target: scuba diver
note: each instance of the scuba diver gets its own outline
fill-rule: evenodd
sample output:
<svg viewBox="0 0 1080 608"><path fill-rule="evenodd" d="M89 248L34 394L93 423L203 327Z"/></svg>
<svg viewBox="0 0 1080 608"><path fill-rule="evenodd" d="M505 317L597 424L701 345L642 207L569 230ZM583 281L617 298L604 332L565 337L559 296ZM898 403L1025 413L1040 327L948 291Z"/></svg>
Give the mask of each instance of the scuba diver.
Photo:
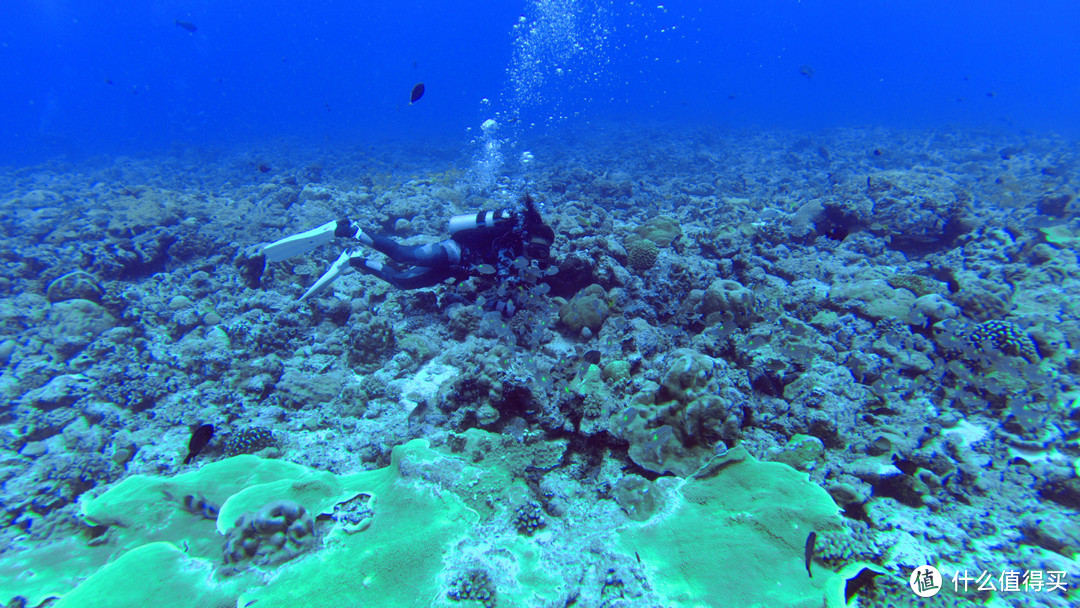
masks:
<svg viewBox="0 0 1080 608"><path fill-rule="evenodd" d="M385 263L366 259L363 249L345 250L323 275L300 297L302 301L324 289L349 268L373 275L400 289L407 290L430 287L453 278L455 284L477 274L494 274L500 269L508 269L514 260L523 256L545 265L548 261L555 234L552 228L545 224L533 199L527 194L520 199L520 207L517 211L499 210L454 216L449 223L450 238L439 242L416 246L402 245L387 237L366 232L348 219L336 220L302 233L284 238L263 246L257 255L245 263L249 282L257 284L267 261L276 262L308 251L339 238L353 238L365 245L388 256L392 261Z"/></svg>

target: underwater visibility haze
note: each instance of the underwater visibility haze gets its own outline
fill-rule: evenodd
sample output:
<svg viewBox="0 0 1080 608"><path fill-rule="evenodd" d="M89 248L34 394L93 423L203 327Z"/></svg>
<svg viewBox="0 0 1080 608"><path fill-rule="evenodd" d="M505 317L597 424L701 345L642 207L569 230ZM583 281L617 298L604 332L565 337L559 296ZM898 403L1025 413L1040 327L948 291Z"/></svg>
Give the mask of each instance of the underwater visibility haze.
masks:
<svg viewBox="0 0 1080 608"><path fill-rule="evenodd" d="M1070 607L1080 598L1080 185L1080 5L1074 2L477 0L378 2L90 2L20 0L7 2L0 47L0 605L23 608L300 606L604 608L917 606Z"/></svg>

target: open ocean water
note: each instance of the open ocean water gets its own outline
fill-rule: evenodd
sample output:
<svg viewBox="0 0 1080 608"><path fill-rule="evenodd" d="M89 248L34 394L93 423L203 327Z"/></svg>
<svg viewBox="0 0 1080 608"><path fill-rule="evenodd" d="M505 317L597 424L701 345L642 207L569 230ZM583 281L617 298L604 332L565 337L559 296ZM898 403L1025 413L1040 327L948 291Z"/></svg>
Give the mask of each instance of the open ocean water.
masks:
<svg viewBox="0 0 1080 608"><path fill-rule="evenodd" d="M628 608L908 606L1069 607L1080 599L1080 77L1080 5L1075 2L480 0L374 2L9 0L0 33L0 607L251 607Z"/></svg>

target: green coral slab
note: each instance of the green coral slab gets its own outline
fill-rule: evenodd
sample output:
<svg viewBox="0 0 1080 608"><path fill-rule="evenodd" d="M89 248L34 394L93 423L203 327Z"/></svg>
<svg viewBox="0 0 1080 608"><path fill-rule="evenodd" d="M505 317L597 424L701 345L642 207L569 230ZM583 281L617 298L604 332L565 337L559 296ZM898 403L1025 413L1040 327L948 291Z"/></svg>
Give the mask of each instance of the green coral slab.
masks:
<svg viewBox="0 0 1080 608"><path fill-rule="evenodd" d="M839 510L827 492L810 482L805 475L785 464L755 461L743 448L735 448L707 464L697 476L687 480L680 489L681 497L669 511L644 523L629 525L620 532L620 545L629 553L637 552L661 594L672 607L747 608L817 608L843 605L843 597L836 598L837 584L832 580L840 575L817 567L811 579L805 568L805 544L809 532L839 528Z"/></svg>

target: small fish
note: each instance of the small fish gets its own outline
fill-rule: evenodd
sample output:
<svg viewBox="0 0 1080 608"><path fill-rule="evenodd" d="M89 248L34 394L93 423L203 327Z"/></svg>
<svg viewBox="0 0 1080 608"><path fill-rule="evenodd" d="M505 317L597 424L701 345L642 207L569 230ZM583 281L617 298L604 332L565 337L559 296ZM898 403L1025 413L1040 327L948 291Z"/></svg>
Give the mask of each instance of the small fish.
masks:
<svg viewBox="0 0 1080 608"><path fill-rule="evenodd" d="M194 430L189 441L189 451L187 456L184 461L184 464L190 464L193 458L208 444L214 433L214 427L210 424L204 424Z"/></svg>
<svg viewBox="0 0 1080 608"><path fill-rule="evenodd" d="M764 221L772 221L787 216L788 214L780 210L766 206L759 214L759 218Z"/></svg>
<svg viewBox="0 0 1080 608"><path fill-rule="evenodd" d="M590 350L585 353L583 359L589 363L594 365L599 363L601 359L601 355L600 351L596 350Z"/></svg>
<svg viewBox="0 0 1080 608"><path fill-rule="evenodd" d="M488 264L481 264L473 266L473 269L481 274L488 275L495 274L496 270L492 265Z"/></svg>
<svg viewBox="0 0 1080 608"><path fill-rule="evenodd" d="M808 65L802 65L799 70L799 73L809 79L813 78L815 72L813 68Z"/></svg>
<svg viewBox="0 0 1080 608"><path fill-rule="evenodd" d="M660 328L661 333L672 337L677 336L681 336L684 332L680 327L671 324L667 324Z"/></svg>
<svg viewBox="0 0 1080 608"><path fill-rule="evenodd" d="M768 343L770 339L766 336L760 335L755 335L748 340L747 345L750 349L756 349Z"/></svg>
<svg viewBox="0 0 1080 608"><path fill-rule="evenodd" d="M780 372L786 369L787 366L785 362L775 359L769 359L764 365L765 368L773 372Z"/></svg>
<svg viewBox="0 0 1080 608"><path fill-rule="evenodd" d="M193 34L198 30L197 26L190 22L178 20L175 20L175 25L180 27L188 32Z"/></svg>
<svg viewBox="0 0 1080 608"><path fill-rule="evenodd" d="M812 579L811 564L814 553L814 548L816 540L816 531L811 531L807 538L805 548L805 566L810 577Z"/></svg>
<svg viewBox="0 0 1080 608"><path fill-rule="evenodd" d="M425 91L425 86L423 82L418 83L412 88L410 98L410 105L411 105L420 99L424 95Z"/></svg>

